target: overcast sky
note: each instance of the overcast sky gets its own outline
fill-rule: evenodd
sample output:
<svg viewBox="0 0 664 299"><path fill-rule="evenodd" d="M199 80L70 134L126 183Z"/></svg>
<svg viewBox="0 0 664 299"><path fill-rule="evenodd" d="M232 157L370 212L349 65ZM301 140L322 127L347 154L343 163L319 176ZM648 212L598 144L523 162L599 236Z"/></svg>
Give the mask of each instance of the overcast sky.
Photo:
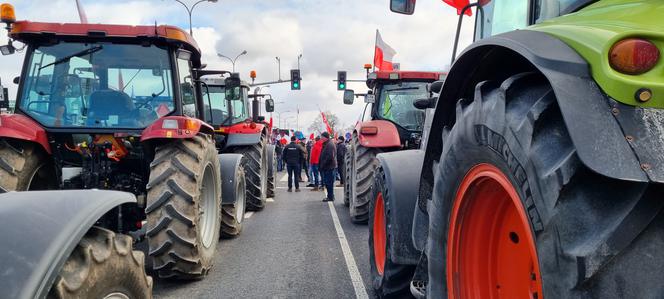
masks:
<svg viewBox="0 0 664 299"><path fill-rule="evenodd" d="M247 49L248 54L239 58L235 68L246 81L250 70L257 70L257 81L272 81L278 78L276 56L281 58L281 79L287 79L291 68L297 68L297 55L303 54L300 64L303 79L301 91L292 91L287 83L272 86L263 90L272 94L277 102L276 111L281 113L282 122L288 122L291 127L295 126L295 110L299 108L299 128L307 128L318 114L318 109L329 110L337 115L344 127L354 124L363 110L362 100L351 106L342 105L342 92L336 90L335 80L337 70L347 70L349 79L366 79L363 67L364 63L372 63L376 28L380 30L383 40L396 50L395 62L401 63L401 70L444 70L449 65L457 19L456 11L439 0L419 0L414 16L403 16L389 12L389 0L220 0L216 3L201 3L195 8L193 21L194 35L203 53L203 63L208 64L208 69L231 69L230 61L215 56L217 52L232 57ZM188 29L188 17L184 7L173 0L112 1L106 0L81 0L90 23L139 24L169 24ZM11 2L16 8L17 19L24 20L58 22L79 22L74 0L21 0ZM0 56L0 75L5 86L10 88L10 95L14 99L16 87L10 80L19 74L23 55ZM365 83L350 83L348 87L362 93L367 89ZM471 26L465 26L461 45L468 45ZM181 0L192 5L196 0ZM274 118L275 126L278 120L276 112ZM471 24L472 20L468 18L465 23Z"/></svg>

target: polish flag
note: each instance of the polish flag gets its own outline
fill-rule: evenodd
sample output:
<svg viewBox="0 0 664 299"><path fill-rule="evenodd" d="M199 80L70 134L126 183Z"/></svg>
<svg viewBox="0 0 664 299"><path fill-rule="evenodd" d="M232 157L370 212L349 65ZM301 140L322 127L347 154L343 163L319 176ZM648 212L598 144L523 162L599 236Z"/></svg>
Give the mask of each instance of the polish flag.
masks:
<svg viewBox="0 0 664 299"><path fill-rule="evenodd" d="M374 53L374 65L379 71L381 70L386 71L390 71L394 69L392 61L394 56L397 53L394 49L384 42L378 30L376 30L375 55Z"/></svg>

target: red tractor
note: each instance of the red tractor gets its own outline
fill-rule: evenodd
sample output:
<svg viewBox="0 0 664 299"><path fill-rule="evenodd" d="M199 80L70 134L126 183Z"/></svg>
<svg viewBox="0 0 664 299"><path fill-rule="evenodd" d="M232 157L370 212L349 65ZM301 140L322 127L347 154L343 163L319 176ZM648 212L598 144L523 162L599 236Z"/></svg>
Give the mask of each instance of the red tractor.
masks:
<svg viewBox="0 0 664 299"><path fill-rule="evenodd" d="M209 107L206 112L206 119L214 128L217 134L215 137L216 145L220 153L236 153L241 154L246 158L242 161L246 174L246 209L254 211L264 209L266 198L274 196L274 171L275 167L274 146L269 143L271 131L270 125L266 123L264 117L259 116L259 108L257 98L262 95L255 94L249 95L249 85L245 82L241 81L237 72L224 79L208 77L202 79L203 84L202 91ZM274 101L270 99L265 99L266 111L271 112L274 108ZM221 71L204 71L208 74L222 74L227 72ZM254 98L250 105L249 98Z"/></svg>
<svg viewBox="0 0 664 299"><path fill-rule="evenodd" d="M427 99L431 96L427 86L432 82L444 78L445 74L436 72L400 71L376 71L368 74L366 84L370 89L365 96L366 108L361 120L355 127L345 159L346 165L344 188L344 203L349 206L351 219L355 223L367 223L369 215L369 206L374 172L377 166L376 155L380 153L408 149L418 149L421 145L421 140L425 119L425 112L414 105L418 100ZM355 96L354 90L346 90L344 94L344 104L352 104Z"/></svg>
<svg viewBox="0 0 664 299"><path fill-rule="evenodd" d="M15 52L12 42L18 41L26 45L24 66L21 75L15 79L18 85L15 113L0 115L0 188L6 191L53 189L105 189L129 192L136 196L138 202L121 204L96 221L96 226L121 234L143 235L147 237L153 268L160 277L197 278L205 276L211 268L220 231L221 213L221 189L220 160L216 151L213 127L204 122L204 105L199 88L198 73L201 66L201 53L192 36L173 26L139 26L19 22L3 17L9 28L10 43L2 48L2 54Z"/></svg>

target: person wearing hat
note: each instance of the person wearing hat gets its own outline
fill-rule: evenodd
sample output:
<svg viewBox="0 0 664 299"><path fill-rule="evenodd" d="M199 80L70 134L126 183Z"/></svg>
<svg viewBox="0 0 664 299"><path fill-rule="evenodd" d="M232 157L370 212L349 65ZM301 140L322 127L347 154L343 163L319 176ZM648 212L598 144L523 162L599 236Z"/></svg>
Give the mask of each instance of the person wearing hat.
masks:
<svg viewBox="0 0 664 299"><path fill-rule="evenodd" d="M329 201L334 201L334 172L337 167L336 150L335 144L333 140L330 140L330 136L328 132L324 132L321 134L322 148L321 153L319 159L319 164L318 166L323 178L322 179L324 185L327 190L327 197L323 199L324 202Z"/></svg>

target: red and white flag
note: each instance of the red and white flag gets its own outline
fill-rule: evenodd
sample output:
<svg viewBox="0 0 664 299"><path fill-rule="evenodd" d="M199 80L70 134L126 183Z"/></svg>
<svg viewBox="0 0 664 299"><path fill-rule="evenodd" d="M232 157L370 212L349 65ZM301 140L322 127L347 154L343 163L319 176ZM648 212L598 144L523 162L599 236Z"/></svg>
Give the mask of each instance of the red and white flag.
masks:
<svg viewBox="0 0 664 299"><path fill-rule="evenodd" d="M393 58L396 53L394 49L384 42L378 30L376 30L375 55L374 53L374 65L379 71L381 70L386 71L390 71L394 69L393 62Z"/></svg>
<svg viewBox="0 0 664 299"><path fill-rule="evenodd" d="M330 134L333 134L333 131L328 122L327 118L324 113L324 112L321 111L322 120L325 126L325 130Z"/></svg>
<svg viewBox="0 0 664 299"><path fill-rule="evenodd" d="M87 24L88 22L87 17L82 5L79 0L76 0L76 4L80 20L81 23L83 24Z"/></svg>

